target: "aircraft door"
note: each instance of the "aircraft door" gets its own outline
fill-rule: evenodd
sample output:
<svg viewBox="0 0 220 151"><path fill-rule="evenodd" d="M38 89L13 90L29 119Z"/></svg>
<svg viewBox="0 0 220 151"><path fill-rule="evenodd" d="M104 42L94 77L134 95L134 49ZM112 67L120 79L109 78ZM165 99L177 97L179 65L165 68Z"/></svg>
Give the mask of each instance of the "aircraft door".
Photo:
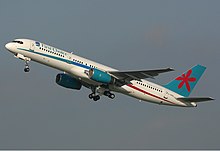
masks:
<svg viewBox="0 0 220 151"><path fill-rule="evenodd" d="M35 46L34 42L31 41L30 44L30 50L34 51Z"/></svg>
<svg viewBox="0 0 220 151"><path fill-rule="evenodd" d="M163 95L164 99L168 99L168 92L166 91L164 91L164 97Z"/></svg>

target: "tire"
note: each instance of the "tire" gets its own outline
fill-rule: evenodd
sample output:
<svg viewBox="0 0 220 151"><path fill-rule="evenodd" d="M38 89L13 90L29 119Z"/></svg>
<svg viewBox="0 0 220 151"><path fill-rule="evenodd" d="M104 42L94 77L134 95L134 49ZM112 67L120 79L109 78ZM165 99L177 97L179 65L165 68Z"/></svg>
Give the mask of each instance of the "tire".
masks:
<svg viewBox="0 0 220 151"><path fill-rule="evenodd" d="M93 97L93 95L91 94L89 94L89 98L92 99Z"/></svg>
<svg viewBox="0 0 220 151"><path fill-rule="evenodd" d="M110 96L111 94L109 91L105 91L104 94L106 96Z"/></svg>
<svg viewBox="0 0 220 151"><path fill-rule="evenodd" d="M98 95L94 97L93 98L94 101L98 101L100 98L100 96Z"/></svg>
<svg viewBox="0 0 220 151"><path fill-rule="evenodd" d="M115 95L114 94L110 94L109 98L114 99L115 97Z"/></svg>
<svg viewBox="0 0 220 151"><path fill-rule="evenodd" d="M29 72L31 70L29 68L25 68L24 71L25 72Z"/></svg>

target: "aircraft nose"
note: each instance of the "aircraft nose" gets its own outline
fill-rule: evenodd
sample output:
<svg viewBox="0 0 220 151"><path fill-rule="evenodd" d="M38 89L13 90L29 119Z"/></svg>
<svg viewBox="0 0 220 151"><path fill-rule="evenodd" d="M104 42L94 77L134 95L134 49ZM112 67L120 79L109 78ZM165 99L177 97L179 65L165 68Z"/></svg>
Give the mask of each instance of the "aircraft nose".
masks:
<svg viewBox="0 0 220 151"><path fill-rule="evenodd" d="M11 50L12 46L12 44L10 43L8 43L4 46L9 50Z"/></svg>

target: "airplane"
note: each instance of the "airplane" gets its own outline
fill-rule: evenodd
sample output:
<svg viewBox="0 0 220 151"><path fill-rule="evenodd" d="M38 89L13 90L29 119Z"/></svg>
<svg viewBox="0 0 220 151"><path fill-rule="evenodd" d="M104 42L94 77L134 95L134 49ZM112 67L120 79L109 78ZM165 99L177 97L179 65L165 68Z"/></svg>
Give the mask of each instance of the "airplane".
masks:
<svg viewBox="0 0 220 151"><path fill-rule="evenodd" d="M31 60L62 71L63 72L56 75L56 83L61 86L69 89L80 90L82 86L91 89L92 93L89 94L89 98L98 101L101 96L106 96L112 99L116 98L113 92L120 93L133 97L139 100L153 103L161 105L165 105L183 107L196 107L199 102L215 100L210 97L189 97L190 94L206 69L207 68L199 64L194 66L167 84L162 86L146 80L145 79L149 78L153 79L160 74L175 70L171 68L167 68L148 70L120 71L115 69L76 55L72 52L68 52L51 46L38 41L27 39L15 39L5 45L6 49L13 54L17 58L23 60L25 64L24 72L30 72L29 63Z"/></svg>

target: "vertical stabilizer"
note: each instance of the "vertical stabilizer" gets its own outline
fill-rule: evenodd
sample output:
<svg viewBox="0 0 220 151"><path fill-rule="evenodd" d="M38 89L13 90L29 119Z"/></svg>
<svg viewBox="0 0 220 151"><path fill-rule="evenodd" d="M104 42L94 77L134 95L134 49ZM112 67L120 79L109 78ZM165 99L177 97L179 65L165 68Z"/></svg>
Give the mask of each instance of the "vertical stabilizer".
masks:
<svg viewBox="0 0 220 151"><path fill-rule="evenodd" d="M204 72L206 68L207 67L205 67L201 65L196 65L181 75L176 78L172 81L165 85L164 87L181 95L185 97L188 97L197 83Z"/></svg>

